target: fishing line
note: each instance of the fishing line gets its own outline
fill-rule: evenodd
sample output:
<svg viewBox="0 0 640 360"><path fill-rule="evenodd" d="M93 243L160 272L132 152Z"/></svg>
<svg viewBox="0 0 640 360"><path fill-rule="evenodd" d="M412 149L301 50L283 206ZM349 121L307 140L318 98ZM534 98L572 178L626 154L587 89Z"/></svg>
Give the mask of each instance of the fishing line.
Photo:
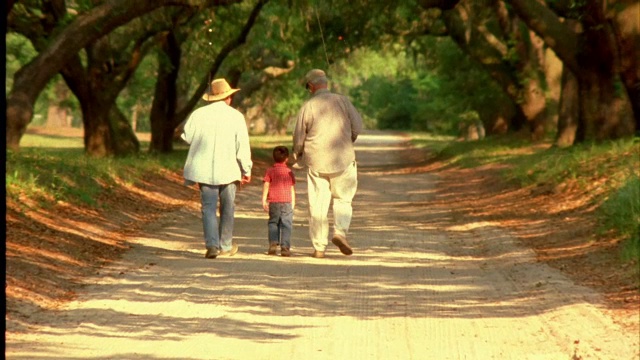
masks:
<svg viewBox="0 0 640 360"><path fill-rule="evenodd" d="M327 65L327 70L330 65L327 52L326 45L323 33L323 31L318 12L316 7L314 5L314 10L318 24L320 30L322 43L325 56L325 58Z"/></svg>

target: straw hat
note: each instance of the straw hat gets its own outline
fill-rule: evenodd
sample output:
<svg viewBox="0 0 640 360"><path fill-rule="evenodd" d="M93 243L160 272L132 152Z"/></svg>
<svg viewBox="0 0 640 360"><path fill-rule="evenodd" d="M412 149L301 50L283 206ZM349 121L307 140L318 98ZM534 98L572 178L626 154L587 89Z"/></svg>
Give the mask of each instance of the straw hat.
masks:
<svg viewBox="0 0 640 360"><path fill-rule="evenodd" d="M207 101L217 101L222 100L228 97L241 89L235 89L231 88L227 81L222 78L220 79L216 79L211 82L210 91L204 94L202 98Z"/></svg>

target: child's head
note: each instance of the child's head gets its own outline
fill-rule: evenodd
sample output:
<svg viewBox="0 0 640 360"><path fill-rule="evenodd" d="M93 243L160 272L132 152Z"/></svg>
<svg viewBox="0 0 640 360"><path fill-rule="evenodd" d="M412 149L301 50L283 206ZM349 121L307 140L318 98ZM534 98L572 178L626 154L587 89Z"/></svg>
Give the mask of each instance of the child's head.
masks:
<svg viewBox="0 0 640 360"><path fill-rule="evenodd" d="M283 146L276 146L273 150L273 158L276 163L286 163L288 159L289 155L289 152L287 147Z"/></svg>

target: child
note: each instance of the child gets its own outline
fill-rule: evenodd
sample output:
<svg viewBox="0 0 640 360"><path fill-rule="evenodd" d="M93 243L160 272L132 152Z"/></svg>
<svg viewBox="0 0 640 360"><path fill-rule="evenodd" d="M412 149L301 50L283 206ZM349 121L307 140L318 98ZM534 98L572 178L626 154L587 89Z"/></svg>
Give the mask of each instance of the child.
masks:
<svg viewBox="0 0 640 360"><path fill-rule="evenodd" d="M263 188L262 202L264 210L269 213L268 232L269 247L268 252L269 255L275 255L278 246L281 246L281 256L287 257L290 256L290 242L293 218L293 210L295 206L295 177L291 169L286 165L290 154L286 146L276 146L273 151L273 158L275 163L272 167L268 169L263 179L264 183Z"/></svg>

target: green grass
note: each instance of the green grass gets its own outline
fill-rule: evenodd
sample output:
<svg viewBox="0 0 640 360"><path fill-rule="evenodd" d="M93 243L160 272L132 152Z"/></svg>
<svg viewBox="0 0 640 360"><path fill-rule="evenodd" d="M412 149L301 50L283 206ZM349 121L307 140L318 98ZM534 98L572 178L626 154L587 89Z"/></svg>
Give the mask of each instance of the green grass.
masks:
<svg viewBox="0 0 640 360"><path fill-rule="evenodd" d="M513 137L495 137L473 142L443 141L430 138L421 133L413 137L415 146L430 148L437 151L439 160L462 167L474 167L493 163L506 164L508 169L503 172L504 178L521 186L534 185L547 185L554 186L570 183L577 185L579 189L596 194L593 199L598 208L597 212L602 232L612 231L625 238L622 258L640 260L640 142L636 139L627 139L598 143L585 143L562 149L545 144L533 146L530 141Z"/></svg>
<svg viewBox="0 0 640 360"><path fill-rule="evenodd" d="M142 150L137 156L98 159L85 157L83 147L83 139L74 137L50 136L26 134L21 141L21 149L17 152L6 150L6 196L17 200L24 196L36 201L39 206L50 206L59 201L92 206L98 206L96 199L100 196L108 193L120 183L137 184L147 174L160 172L166 170L179 172L184 164L188 150L187 145L178 141L175 145L175 151L170 154L152 155L147 152L148 143L141 143ZM291 136L253 136L251 140L253 156L270 160L272 148L280 144L290 147Z"/></svg>
<svg viewBox="0 0 640 360"><path fill-rule="evenodd" d="M622 255L625 260L640 259L640 178L636 175L632 175L624 185L612 192L602 204L599 210L602 231L607 231L613 229L622 235L626 240Z"/></svg>
<svg viewBox="0 0 640 360"><path fill-rule="evenodd" d="M52 135L47 135L25 134L20 141L21 148L31 148L62 149L75 149L82 152L83 146L83 138L77 137L68 137Z"/></svg>
<svg viewBox="0 0 640 360"><path fill-rule="evenodd" d="M120 182L129 183L137 183L145 174L161 171L165 168L176 170L181 166L178 157L179 152L161 158L152 156L144 153L134 157L95 159L86 157L81 150L73 149L60 150L48 148L25 148L17 152L7 151L6 166L6 186L7 196L17 199L22 195L38 201L40 205L46 206L59 201L74 203L81 203L96 206L96 197L108 192Z"/></svg>
<svg viewBox="0 0 640 360"><path fill-rule="evenodd" d="M280 145L285 146L291 151L292 149L292 135L252 135L250 139L252 154L253 157L271 161L273 148ZM255 177L258 174L254 174Z"/></svg>

